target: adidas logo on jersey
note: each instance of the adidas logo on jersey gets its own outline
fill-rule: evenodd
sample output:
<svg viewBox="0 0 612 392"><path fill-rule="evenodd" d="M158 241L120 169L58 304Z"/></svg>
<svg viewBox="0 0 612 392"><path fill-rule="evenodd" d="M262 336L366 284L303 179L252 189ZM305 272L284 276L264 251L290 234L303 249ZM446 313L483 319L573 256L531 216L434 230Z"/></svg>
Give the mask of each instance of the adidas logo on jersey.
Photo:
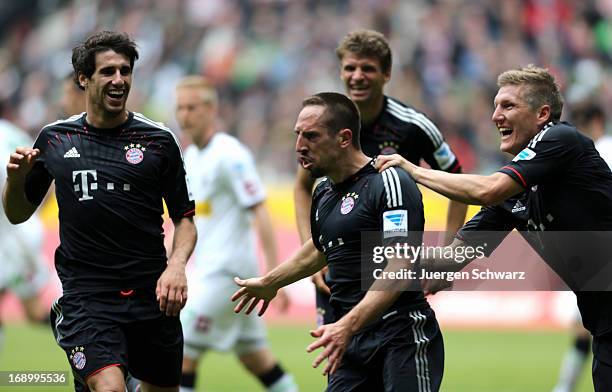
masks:
<svg viewBox="0 0 612 392"><path fill-rule="evenodd" d="M519 199L512 209L512 213L515 213L520 212L526 210L526 206L524 206L522 202Z"/></svg>
<svg viewBox="0 0 612 392"><path fill-rule="evenodd" d="M77 151L76 147L72 147L71 149L64 154L64 158L79 158L80 156L79 152Z"/></svg>

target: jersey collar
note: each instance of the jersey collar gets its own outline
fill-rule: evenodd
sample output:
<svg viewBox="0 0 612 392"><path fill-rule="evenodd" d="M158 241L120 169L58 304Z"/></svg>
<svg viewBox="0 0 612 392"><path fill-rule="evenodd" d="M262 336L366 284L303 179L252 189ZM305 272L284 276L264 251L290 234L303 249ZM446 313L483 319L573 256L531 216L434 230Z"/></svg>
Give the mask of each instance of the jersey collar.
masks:
<svg viewBox="0 0 612 392"><path fill-rule="evenodd" d="M89 132L102 133L109 134L113 133L120 132L129 127L129 125L132 121L134 116L133 112L129 111L127 120L122 124L116 127L110 128L97 128L93 126L87 122L87 112L80 119L82 123L83 129Z"/></svg>
<svg viewBox="0 0 612 392"><path fill-rule="evenodd" d="M361 178L366 175L372 173L376 173L377 171L374 165L377 158L372 158L369 162L355 173L340 183L336 184L332 183L332 188L335 190L341 190L354 184Z"/></svg>

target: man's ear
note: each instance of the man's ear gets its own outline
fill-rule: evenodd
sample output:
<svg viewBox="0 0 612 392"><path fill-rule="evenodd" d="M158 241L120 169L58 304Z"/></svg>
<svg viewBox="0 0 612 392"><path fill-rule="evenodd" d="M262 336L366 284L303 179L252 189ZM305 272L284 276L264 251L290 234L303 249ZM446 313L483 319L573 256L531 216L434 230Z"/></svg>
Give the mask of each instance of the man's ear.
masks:
<svg viewBox="0 0 612 392"><path fill-rule="evenodd" d="M346 128L339 131L336 136L336 141L337 139L338 145L342 148L346 148L347 146L352 144L352 139L353 135L351 130L347 128Z"/></svg>
<svg viewBox="0 0 612 392"><path fill-rule="evenodd" d="M547 123L552 120L551 119L551 115L552 115L550 106L548 105L543 105L538 111L537 121L540 126Z"/></svg>
<svg viewBox="0 0 612 392"><path fill-rule="evenodd" d="M79 81L79 83L82 88L86 88L88 84L88 79L83 73L79 73L78 79Z"/></svg>
<svg viewBox="0 0 612 392"><path fill-rule="evenodd" d="M385 85L391 78L391 67L389 67L388 71L383 73L384 77L384 79Z"/></svg>

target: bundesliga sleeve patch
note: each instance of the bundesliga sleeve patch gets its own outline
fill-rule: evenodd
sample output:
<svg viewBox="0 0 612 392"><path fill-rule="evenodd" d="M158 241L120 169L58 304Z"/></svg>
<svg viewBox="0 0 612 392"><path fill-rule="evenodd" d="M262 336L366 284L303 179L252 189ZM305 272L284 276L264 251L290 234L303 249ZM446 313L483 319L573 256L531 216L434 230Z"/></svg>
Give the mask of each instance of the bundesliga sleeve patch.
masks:
<svg viewBox="0 0 612 392"><path fill-rule="evenodd" d="M443 142L438 149L434 151L433 155L440 168L445 171L455 160L455 156L447 143Z"/></svg>
<svg viewBox="0 0 612 392"><path fill-rule="evenodd" d="M384 238L394 237L401 236L408 237L408 217L407 210L392 210L390 211L385 211L383 214L383 226Z"/></svg>
<svg viewBox="0 0 612 392"><path fill-rule="evenodd" d="M530 148L526 148L520 152L519 153L519 154L514 157L512 161L515 162L522 160L529 160L533 159L536 155L536 152L530 149Z"/></svg>

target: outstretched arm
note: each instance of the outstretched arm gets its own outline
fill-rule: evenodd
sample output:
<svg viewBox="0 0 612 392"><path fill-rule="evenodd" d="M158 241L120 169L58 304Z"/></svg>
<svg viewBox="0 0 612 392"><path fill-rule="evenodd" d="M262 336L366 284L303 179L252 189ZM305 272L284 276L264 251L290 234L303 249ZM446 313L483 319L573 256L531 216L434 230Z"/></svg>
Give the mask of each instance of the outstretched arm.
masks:
<svg viewBox="0 0 612 392"><path fill-rule="evenodd" d="M245 312L249 315L259 302L262 301L262 306L258 314L263 315L272 299L280 288L311 275L322 268L325 264L325 259L323 255L314 245L311 238L292 256L262 277L246 279L235 278L235 283L242 287L236 291L231 298L232 301L240 300L234 310L237 313L241 311L250 303Z"/></svg>
<svg viewBox="0 0 612 392"><path fill-rule="evenodd" d="M487 176L468 174L458 174L423 168L415 165L396 154L387 156L379 156L376 163L379 172L391 166L399 166L405 170L413 177L415 181L453 200L467 204L482 205L492 205L497 204L515 195L524 191L523 187L507 175L499 172Z"/></svg>

